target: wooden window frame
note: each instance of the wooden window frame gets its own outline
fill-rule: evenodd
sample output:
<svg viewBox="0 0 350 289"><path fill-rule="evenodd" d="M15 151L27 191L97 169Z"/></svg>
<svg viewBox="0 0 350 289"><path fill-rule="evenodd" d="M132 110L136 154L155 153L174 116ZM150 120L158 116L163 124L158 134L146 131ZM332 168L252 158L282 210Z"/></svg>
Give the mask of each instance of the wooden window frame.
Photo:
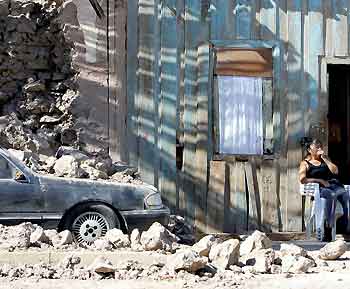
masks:
<svg viewBox="0 0 350 289"><path fill-rule="evenodd" d="M280 86L280 79L281 45L279 41L271 40L272 41L252 40L214 40L210 42L211 48L210 61L212 64L209 78L211 81L212 111L208 113L212 113L212 127L213 155L213 160L225 160L233 158L237 160L246 161L252 157L261 157L264 159L273 159L277 157L276 139L280 137L279 134L280 116L278 111L275 106L274 99L279 96ZM217 48L250 49L268 48L272 50L272 67L273 71L272 78L272 90L271 97L267 101L263 102L263 120L264 126L263 155L222 154L218 152L217 139L219 131L218 130L218 119L215 118L218 112L214 112L217 106L218 99L215 99L215 83L215 65L216 61L215 56L215 52Z"/></svg>

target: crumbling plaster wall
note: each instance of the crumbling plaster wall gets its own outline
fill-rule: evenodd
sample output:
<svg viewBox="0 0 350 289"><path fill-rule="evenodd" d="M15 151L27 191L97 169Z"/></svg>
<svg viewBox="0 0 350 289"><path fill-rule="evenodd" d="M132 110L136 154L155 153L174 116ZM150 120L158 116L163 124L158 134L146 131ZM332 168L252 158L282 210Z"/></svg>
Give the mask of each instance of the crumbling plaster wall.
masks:
<svg viewBox="0 0 350 289"><path fill-rule="evenodd" d="M65 31L71 41L75 43L77 56L72 60L80 73L77 78L80 95L80 105L86 109L77 123L77 127L82 128L86 131L84 142L92 144L95 140L98 147L108 147L110 154L114 160L127 161L126 124L126 68L125 64L126 50L125 44L126 38L126 18L127 0L98 0L106 16L103 20L98 17L88 0L72 0L63 4L63 13L61 21L66 27ZM108 39L107 36L107 24L108 26Z"/></svg>
<svg viewBox="0 0 350 289"><path fill-rule="evenodd" d="M60 79L65 83L70 83L72 87L68 88L75 92L67 96L69 101L74 102L69 109L73 117L63 125L77 132L78 138L75 144L88 153L97 154L109 152L114 160L126 160L125 126L126 106L125 77L125 61L126 5L124 1L105 0L99 1L107 17L99 18L93 9L88 0L72 0L68 1L58 0L52 1L34 0L30 1L24 0L0 0L0 7L8 7L8 15L2 10L3 17L11 17L11 13L21 18L20 24L30 30L30 24L41 19L40 15L35 18L21 8L15 10L15 5L25 7L37 3L46 7L43 11L50 10L49 5L58 11L57 16L51 18L60 33L64 35L63 39L60 43L61 47L55 44L58 50L65 50L62 54L70 58L71 66L64 79ZM23 82L16 81L12 83L20 92L22 98L26 99L27 95L22 93L23 87L31 81L38 81L47 85L53 83L51 69L56 69L60 65L52 66L49 62L49 67L40 69L41 75L51 75L48 79L38 79L36 72L34 79L26 79L31 75L23 77ZM18 115L16 107L18 100L11 102L12 106L7 102L5 106L2 102L2 116L7 114ZM51 94L51 88L45 87L45 95L39 91L40 97L48 101L47 95ZM28 37L28 31L15 31L15 37ZM1 118L0 123L0 129L6 127L10 118ZM43 150L42 146L38 145L36 153L51 154L50 150ZM39 127L34 129L32 138L37 138L38 129L45 128L45 124L39 124ZM49 35L52 23L42 30ZM48 133L41 129L41 135L47 138ZM19 146L15 148L35 150L34 148L24 147ZM46 60L51 58L52 54L42 57ZM9 28L6 22L3 26L5 31ZM40 33L34 29L36 38ZM16 46L21 46L22 42L18 42ZM29 130L24 126L25 134ZM0 92L4 93L4 89L0 88ZM56 123L51 123L51 129ZM52 41L55 36L50 35ZM108 25L108 38L107 35L107 23ZM3 99L8 95L2 95ZM14 56L15 61L18 56ZM18 75L18 71L13 73ZM36 84L36 88L41 86ZM52 130L57 132L56 128ZM60 144L69 145L65 143Z"/></svg>

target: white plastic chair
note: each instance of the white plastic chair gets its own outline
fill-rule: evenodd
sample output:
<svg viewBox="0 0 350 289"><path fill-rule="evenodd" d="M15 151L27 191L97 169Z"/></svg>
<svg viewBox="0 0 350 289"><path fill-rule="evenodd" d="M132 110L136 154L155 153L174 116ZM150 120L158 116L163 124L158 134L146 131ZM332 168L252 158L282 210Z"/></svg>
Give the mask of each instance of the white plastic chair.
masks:
<svg viewBox="0 0 350 289"><path fill-rule="evenodd" d="M315 206L320 205L321 201L320 195L319 184L317 183L309 183L305 184L300 184L300 193L301 195L309 198L313 197L314 199L310 208L308 209L311 211L307 212L308 217L306 221L306 235L309 240L311 236L312 231L314 231L316 219L315 212ZM332 225L332 241L334 241L336 237L336 223L337 215L343 214L342 209L339 203L334 199L332 206L336 206L335 209L335 215L334 222ZM350 197L350 185L344 185L345 189ZM323 223L325 220L319 220Z"/></svg>

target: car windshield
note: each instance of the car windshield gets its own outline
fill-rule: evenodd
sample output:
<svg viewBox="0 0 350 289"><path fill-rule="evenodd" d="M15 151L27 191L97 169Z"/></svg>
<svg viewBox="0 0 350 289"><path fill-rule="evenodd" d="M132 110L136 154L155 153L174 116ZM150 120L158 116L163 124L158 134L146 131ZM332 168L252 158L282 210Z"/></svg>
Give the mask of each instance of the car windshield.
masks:
<svg viewBox="0 0 350 289"><path fill-rule="evenodd" d="M14 179L16 178L16 174L18 170L6 159L2 156L0 154L0 179Z"/></svg>

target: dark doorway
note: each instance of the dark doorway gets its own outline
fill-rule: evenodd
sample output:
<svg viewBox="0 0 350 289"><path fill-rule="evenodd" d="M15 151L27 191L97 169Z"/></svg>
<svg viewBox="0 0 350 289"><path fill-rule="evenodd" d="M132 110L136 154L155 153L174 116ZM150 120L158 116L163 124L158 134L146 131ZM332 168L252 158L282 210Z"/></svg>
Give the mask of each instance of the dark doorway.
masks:
<svg viewBox="0 0 350 289"><path fill-rule="evenodd" d="M339 168L339 178L342 183L346 184L350 184L350 65L335 65L328 65L329 106L328 123L329 131L328 144L329 156Z"/></svg>

